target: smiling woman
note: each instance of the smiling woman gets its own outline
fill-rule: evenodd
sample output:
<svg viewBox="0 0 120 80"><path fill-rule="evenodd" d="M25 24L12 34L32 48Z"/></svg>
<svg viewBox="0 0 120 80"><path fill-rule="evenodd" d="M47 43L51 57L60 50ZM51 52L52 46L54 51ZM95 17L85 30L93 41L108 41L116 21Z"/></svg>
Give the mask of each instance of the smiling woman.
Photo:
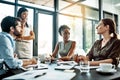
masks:
<svg viewBox="0 0 120 80"><path fill-rule="evenodd" d="M21 24L22 34L16 38L16 48L15 52L18 54L18 58L25 59L32 58L31 44L31 40L35 39L35 35L31 27L30 28L30 24L29 26L27 21L28 17L28 10L25 8L23 7L19 9L17 14L17 18L18 16L21 20Z"/></svg>
<svg viewBox="0 0 120 80"><path fill-rule="evenodd" d="M72 56L73 58L75 48L76 46L76 42L71 40L69 40L70 36L70 28L66 25L61 25L59 29L59 33L62 37L63 39L64 40L57 43L52 55L52 59L53 61L56 57L56 56L60 55L59 60L61 60L66 61L71 60Z"/></svg>

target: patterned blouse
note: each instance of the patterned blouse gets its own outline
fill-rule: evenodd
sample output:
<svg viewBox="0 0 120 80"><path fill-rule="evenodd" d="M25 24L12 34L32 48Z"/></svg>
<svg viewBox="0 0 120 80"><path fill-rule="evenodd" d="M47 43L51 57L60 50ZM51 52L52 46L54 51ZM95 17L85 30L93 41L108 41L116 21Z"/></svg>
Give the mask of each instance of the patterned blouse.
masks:
<svg viewBox="0 0 120 80"><path fill-rule="evenodd" d="M91 61L93 58L95 61L107 59L113 59L112 65L113 64L117 65L118 64L118 60L120 53L120 40L119 40L115 38L111 38L104 47L101 48L102 38L101 40L97 40L94 44L91 49L87 55Z"/></svg>

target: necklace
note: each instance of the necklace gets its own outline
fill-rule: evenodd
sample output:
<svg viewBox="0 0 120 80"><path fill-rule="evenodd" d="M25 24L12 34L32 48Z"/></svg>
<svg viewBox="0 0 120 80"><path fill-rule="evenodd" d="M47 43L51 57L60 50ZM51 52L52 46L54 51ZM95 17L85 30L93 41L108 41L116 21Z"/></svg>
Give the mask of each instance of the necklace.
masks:
<svg viewBox="0 0 120 80"><path fill-rule="evenodd" d="M102 41L102 46L100 47L104 47L110 39L105 40L104 38Z"/></svg>

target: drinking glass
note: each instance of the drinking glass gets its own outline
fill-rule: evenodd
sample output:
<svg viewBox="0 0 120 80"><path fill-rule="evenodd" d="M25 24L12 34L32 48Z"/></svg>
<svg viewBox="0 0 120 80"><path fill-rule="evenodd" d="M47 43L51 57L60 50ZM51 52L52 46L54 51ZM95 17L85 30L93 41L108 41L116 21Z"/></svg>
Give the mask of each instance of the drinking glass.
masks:
<svg viewBox="0 0 120 80"><path fill-rule="evenodd" d="M50 64L51 62L51 57L46 57L45 60L45 64Z"/></svg>
<svg viewBox="0 0 120 80"><path fill-rule="evenodd" d="M80 63L80 71L85 73L88 72L89 72L90 68L89 69L90 64L89 66L89 61L80 61L79 65Z"/></svg>
<svg viewBox="0 0 120 80"><path fill-rule="evenodd" d="M50 64L51 62L51 58L50 54L45 54L45 64Z"/></svg>

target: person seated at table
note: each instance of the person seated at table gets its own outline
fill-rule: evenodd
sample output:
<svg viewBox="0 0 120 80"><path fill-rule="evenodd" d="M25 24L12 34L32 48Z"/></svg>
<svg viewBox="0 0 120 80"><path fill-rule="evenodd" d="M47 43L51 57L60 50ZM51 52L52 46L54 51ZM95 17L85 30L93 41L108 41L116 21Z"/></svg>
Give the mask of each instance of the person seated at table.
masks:
<svg viewBox="0 0 120 80"><path fill-rule="evenodd" d="M35 64L37 63L36 59L32 58L33 59L28 59L22 60L18 59L15 53L14 54L15 46L15 40L14 40L17 36L21 35L22 31L21 26L21 20L18 18L17 18L10 16L6 16L1 22L1 26L2 32L0 32L0 59L3 59L5 63L6 63L9 68L14 69L24 67L28 65Z"/></svg>
<svg viewBox="0 0 120 80"><path fill-rule="evenodd" d="M90 65L97 66L100 64L98 63L111 63L116 65L116 66L118 65L118 61L120 52L120 41L117 37L116 33L115 32L115 27L116 29L115 23L112 19L106 18L105 18L101 20L96 28L97 29L97 33L103 36L103 38L99 40L96 41L93 45L91 49L87 55L85 56L79 55L81 56L74 56L74 60L77 62L82 61L80 60L86 61L86 60L90 61Z"/></svg>
<svg viewBox="0 0 120 80"><path fill-rule="evenodd" d="M58 42L56 45L54 50L52 54L52 60L54 60L58 54L62 57L58 59L60 60L65 61L71 60L72 56L73 57L76 44L76 42L71 40L69 40L70 36L70 28L66 25L61 25L59 29L59 33L62 37L63 39L63 41Z"/></svg>

